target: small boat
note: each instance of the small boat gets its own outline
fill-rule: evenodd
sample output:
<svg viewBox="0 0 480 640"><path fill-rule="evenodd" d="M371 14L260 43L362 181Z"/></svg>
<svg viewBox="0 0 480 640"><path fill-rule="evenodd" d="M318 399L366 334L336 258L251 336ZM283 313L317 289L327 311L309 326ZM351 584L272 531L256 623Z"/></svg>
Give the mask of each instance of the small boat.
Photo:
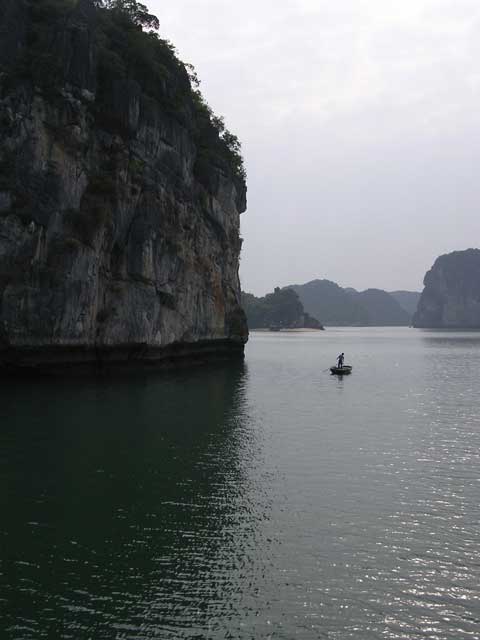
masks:
<svg viewBox="0 0 480 640"><path fill-rule="evenodd" d="M330 369L331 373L337 375L346 375L351 373L352 371L352 366L346 365L341 366L343 367L333 366Z"/></svg>

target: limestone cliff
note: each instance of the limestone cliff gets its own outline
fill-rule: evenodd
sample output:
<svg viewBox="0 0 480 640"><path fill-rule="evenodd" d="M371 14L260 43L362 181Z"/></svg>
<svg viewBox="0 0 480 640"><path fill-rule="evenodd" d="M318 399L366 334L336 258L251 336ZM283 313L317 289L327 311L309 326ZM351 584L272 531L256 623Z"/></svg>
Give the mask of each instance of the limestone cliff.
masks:
<svg viewBox="0 0 480 640"><path fill-rule="evenodd" d="M426 275L424 279L424 287L413 322L414 327L433 328L480 328L480 249L469 249L440 256Z"/></svg>
<svg viewBox="0 0 480 640"><path fill-rule="evenodd" d="M93 0L0 0L0 366L143 360L154 362L168 357L203 351L241 353L249 333L241 306L238 270L240 249L239 214L246 209L246 186L237 148L222 134L223 129L192 86L184 65L177 59L170 44L144 31L126 13L99 8Z"/></svg>

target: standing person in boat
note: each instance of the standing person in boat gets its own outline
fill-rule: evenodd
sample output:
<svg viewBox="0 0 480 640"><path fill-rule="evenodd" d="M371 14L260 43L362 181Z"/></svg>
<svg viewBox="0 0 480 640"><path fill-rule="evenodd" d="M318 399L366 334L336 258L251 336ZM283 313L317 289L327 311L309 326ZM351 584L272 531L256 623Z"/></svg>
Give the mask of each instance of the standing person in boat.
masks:
<svg viewBox="0 0 480 640"><path fill-rule="evenodd" d="M344 359L344 353L342 352L337 358L337 364L338 368L342 368L343 367Z"/></svg>

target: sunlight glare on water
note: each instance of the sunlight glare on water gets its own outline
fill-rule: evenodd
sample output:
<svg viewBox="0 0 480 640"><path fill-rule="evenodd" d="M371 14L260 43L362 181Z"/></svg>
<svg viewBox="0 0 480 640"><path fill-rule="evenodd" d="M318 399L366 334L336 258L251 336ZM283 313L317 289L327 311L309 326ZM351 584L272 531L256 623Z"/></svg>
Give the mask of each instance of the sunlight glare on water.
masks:
<svg viewBox="0 0 480 640"><path fill-rule="evenodd" d="M9 640L48 638L111 640L198 638L419 639L459 640L480 637L480 333L427 331L408 329L330 329L324 332L252 333L244 362L163 374L99 380L5 382L2 386L0 441L0 542L0 637ZM342 350L354 368L351 377L332 377L327 370Z"/></svg>

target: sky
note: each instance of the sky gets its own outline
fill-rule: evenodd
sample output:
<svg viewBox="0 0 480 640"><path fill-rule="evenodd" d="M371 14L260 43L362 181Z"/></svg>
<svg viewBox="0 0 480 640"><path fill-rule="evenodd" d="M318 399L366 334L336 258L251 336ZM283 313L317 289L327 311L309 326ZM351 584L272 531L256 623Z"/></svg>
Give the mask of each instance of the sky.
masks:
<svg viewBox="0 0 480 640"><path fill-rule="evenodd" d="M244 242L240 270L242 288L261 296L276 287L322 278L361 290L369 288L421 290L423 277L439 254L480 246L480 3L476 0L182 0L151 0L146 4L160 19L161 35L173 42L181 59L195 66L205 98L241 141L248 175L248 208L241 218L241 231Z"/></svg>

